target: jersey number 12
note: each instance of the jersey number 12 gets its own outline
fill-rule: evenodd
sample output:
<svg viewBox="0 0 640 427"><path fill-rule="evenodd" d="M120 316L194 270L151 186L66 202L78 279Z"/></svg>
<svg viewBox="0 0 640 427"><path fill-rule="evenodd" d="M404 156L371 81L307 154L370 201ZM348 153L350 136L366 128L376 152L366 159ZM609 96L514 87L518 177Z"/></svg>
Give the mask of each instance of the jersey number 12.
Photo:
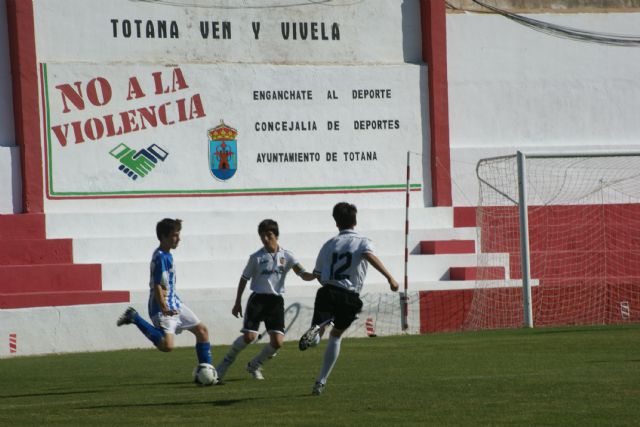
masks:
<svg viewBox="0 0 640 427"><path fill-rule="evenodd" d="M335 251L332 255L331 271L330 278L332 280L342 280L348 278L349 275L343 274L351 265L353 256L351 252L347 252L339 254ZM336 264L340 264L339 266Z"/></svg>

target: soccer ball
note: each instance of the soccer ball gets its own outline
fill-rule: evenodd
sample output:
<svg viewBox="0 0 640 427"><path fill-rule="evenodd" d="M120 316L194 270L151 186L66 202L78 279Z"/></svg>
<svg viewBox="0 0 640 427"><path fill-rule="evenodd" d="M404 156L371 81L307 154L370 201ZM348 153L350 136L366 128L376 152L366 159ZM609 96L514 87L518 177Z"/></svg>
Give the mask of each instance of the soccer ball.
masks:
<svg viewBox="0 0 640 427"><path fill-rule="evenodd" d="M201 363L194 368L193 374L193 378L195 383L201 386L210 386L216 384L218 381L218 376L216 371L214 367L210 364L205 363Z"/></svg>

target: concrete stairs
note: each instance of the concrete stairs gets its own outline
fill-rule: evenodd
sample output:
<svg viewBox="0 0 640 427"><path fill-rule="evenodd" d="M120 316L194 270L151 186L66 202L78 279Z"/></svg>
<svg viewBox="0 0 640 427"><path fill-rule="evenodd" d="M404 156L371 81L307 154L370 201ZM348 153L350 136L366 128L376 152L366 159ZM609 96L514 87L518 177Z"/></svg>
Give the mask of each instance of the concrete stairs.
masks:
<svg viewBox="0 0 640 427"><path fill-rule="evenodd" d="M0 309L122 302L129 300L129 293L125 291L102 291L102 273L100 264L73 264L73 244L71 239L46 239L44 214L16 214L14 215L0 215L0 236L4 244L0 249Z"/></svg>
<svg viewBox="0 0 640 427"><path fill-rule="evenodd" d="M313 268L318 250L326 240L337 233L333 220L327 210L254 211L216 212L201 210L166 212L55 212L45 215L0 215L1 235L10 243L0 250L0 276L6 279L0 289L0 308L31 307L45 305L67 305L146 300L149 287L149 258L158 244L155 234L155 224L163 217L181 218L183 222L182 241L174 253L178 274L178 285L181 290L221 290L232 297L249 254L262 247L257 235L257 224L266 217L279 221L281 246L292 251L309 271ZM446 208L410 208L409 260L408 273L410 290L473 289L476 280L509 280L509 254L488 254L492 267L477 267L475 215L461 215L459 209ZM377 254L400 283L404 276L404 209L364 209L359 212L358 230L372 239ZM369 292L386 291L388 287L384 278L375 269L370 269L365 289ZM308 294L316 289L292 274L286 279L289 293Z"/></svg>
<svg viewBox="0 0 640 427"><path fill-rule="evenodd" d="M508 253L483 253L484 263L491 264L478 266L478 255L476 251L477 247L476 211L474 207L455 207L453 211L453 228L443 230L439 233L432 233L432 239L419 241L419 253L425 256L439 256L447 255L450 260L450 266L446 275L441 279L450 281L462 282L483 280L498 281L504 281L504 284L509 284L509 276L514 264ZM463 286L468 288L473 286ZM467 257L463 258L464 253Z"/></svg>
<svg viewBox="0 0 640 427"><path fill-rule="evenodd" d="M80 213L75 212L53 213L47 215L47 229L49 237L58 239L73 238L73 260L81 264L100 264L102 268L102 285L105 290L128 290L144 299L148 291L149 259L158 242L155 236L155 224L163 217L181 218L183 222L182 239L179 247L173 252L177 268L179 289L189 290L226 289L232 295L249 255L262 246L257 235L257 224L264 218L273 218L280 224L280 245L293 252L308 270L314 267L318 250L326 240L338 232L328 210L301 210L216 212L191 210L154 213L144 212L102 212ZM446 208L411 208L409 245L410 257L408 269L411 290L454 288L473 288L476 279L483 276L478 274L475 247L476 231L474 226L454 227L455 209ZM362 209L359 213L357 230L372 239L376 252L395 277L401 282L404 275L404 209ZM370 268L365 289L370 292L385 291L388 287L383 277ZM310 285L292 274L287 279L287 292L298 292L304 289L310 289ZM509 261L505 254L490 254L497 268L508 269Z"/></svg>
<svg viewBox="0 0 640 427"><path fill-rule="evenodd" d="M48 237L58 239L73 238L73 258L75 262L85 264L101 263L103 288L109 290L148 291L148 265L151 254L158 244L155 234L155 224L163 217L181 218L183 222L182 241L174 252L180 289L235 288L249 255L261 247L257 232L257 225L263 218L273 218L280 224L280 246L292 251L307 269L312 269L319 249L326 240L338 232L328 210L273 210L222 212L186 210L159 213L139 212L94 212L88 213L66 212L46 214ZM415 282L425 283L438 282L446 274L451 257L439 255L427 258L419 255L420 242L452 227L452 208L411 208L410 212L411 230L409 248L412 255L409 264L411 277L417 277ZM371 238L377 253L399 281L404 275L404 209L362 209L359 213L357 230ZM383 277L371 268L368 278L367 289L371 291L378 285L383 289L387 288ZM459 254L457 261L459 265L475 265L475 254ZM286 282L289 289L299 286L310 287L294 275L290 275Z"/></svg>

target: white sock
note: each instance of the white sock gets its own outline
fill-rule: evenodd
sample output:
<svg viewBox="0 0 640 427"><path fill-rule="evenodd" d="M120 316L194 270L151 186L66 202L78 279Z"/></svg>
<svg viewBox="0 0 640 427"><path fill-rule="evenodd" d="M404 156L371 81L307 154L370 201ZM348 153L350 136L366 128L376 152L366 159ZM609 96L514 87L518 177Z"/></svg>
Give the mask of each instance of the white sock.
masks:
<svg viewBox="0 0 640 427"><path fill-rule="evenodd" d="M314 347L320 344L321 338L320 334L317 334L315 338L312 342L311 341L309 345L310 347Z"/></svg>
<svg viewBox="0 0 640 427"><path fill-rule="evenodd" d="M335 337L330 335L325 353L321 370L319 375L316 380L317 382L321 382L322 384L326 384L328 378L338 358L340 351L341 341L341 337Z"/></svg>
<svg viewBox="0 0 640 427"><path fill-rule="evenodd" d="M235 360L238 354L248 346L244 339L244 336L239 336L232 344L232 345L224 359L228 363L233 363Z"/></svg>
<svg viewBox="0 0 640 427"><path fill-rule="evenodd" d="M277 352L277 351L270 343L265 345L259 354L250 361L250 364L257 367L263 364Z"/></svg>

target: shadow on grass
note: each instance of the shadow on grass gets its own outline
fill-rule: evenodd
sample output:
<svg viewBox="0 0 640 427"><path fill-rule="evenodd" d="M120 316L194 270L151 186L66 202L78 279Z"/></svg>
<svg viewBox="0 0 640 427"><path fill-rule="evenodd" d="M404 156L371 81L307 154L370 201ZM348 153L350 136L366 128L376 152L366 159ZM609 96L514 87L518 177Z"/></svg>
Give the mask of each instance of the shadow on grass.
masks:
<svg viewBox="0 0 640 427"><path fill-rule="evenodd" d="M184 406L193 406L200 405L198 406L206 405L219 406L223 407L245 402L257 400L254 398L241 398L239 399L222 399L204 402L200 401L182 402L171 402L151 403L129 404L120 404L112 405L94 406L80 407L77 409L96 410L104 409L141 408L152 408L156 407L165 408L173 406L177 407Z"/></svg>
<svg viewBox="0 0 640 427"><path fill-rule="evenodd" d="M104 390L83 390L79 391L59 391L55 392L55 391L50 392L30 393L11 395L0 395L0 399L9 398L16 398L35 397L58 396L70 395L83 394L98 393L102 393Z"/></svg>

